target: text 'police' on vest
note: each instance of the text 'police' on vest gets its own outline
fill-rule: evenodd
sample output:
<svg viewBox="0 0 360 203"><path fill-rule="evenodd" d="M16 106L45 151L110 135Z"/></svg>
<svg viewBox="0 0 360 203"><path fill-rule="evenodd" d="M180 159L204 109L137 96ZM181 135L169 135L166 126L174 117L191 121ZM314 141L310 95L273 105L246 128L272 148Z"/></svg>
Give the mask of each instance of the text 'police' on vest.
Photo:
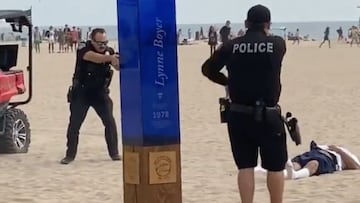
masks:
<svg viewBox="0 0 360 203"><path fill-rule="evenodd" d="M254 42L256 43L242 43L234 44L233 47L233 51L234 55L236 53L273 53L273 47L274 47L272 42L262 42L258 43Z"/></svg>

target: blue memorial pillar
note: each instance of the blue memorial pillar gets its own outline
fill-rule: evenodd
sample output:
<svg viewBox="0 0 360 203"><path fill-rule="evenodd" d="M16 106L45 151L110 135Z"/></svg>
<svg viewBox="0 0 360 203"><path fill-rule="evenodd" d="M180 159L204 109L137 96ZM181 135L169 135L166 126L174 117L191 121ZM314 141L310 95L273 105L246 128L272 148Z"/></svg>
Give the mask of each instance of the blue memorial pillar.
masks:
<svg viewBox="0 0 360 203"><path fill-rule="evenodd" d="M177 55L177 39L175 9L175 0L117 0L118 18L119 47L121 67L120 76L121 98L121 116L123 149L124 203L158 203L163 202L180 203L182 198L181 191L180 135Z"/></svg>

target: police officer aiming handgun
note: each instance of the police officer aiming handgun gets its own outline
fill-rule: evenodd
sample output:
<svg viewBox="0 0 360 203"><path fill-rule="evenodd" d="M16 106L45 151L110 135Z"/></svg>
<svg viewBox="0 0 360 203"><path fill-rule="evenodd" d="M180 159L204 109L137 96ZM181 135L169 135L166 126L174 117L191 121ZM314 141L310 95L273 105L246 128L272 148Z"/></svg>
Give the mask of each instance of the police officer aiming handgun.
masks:
<svg viewBox="0 0 360 203"><path fill-rule="evenodd" d="M232 151L234 159L238 168L238 185L242 203L252 203L254 194L254 169L257 165L258 153L259 148L262 162L262 167L268 170L267 185L270 193L271 203L281 203L283 198L284 182L283 170L288 157L287 153L286 136L284 125L278 103L281 90L280 76L282 61L286 51L285 41L281 38L276 36L270 36L269 32L270 26L270 10L262 5L256 5L249 10L245 23L247 30L245 36L236 38L226 43L220 48L203 64L202 69L203 74L215 83L228 87L230 100L229 111L227 115L227 122ZM220 72L225 65L229 76L227 76Z"/></svg>
<svg viewBox="0 0 360 203"><path fill-rule="evenodd" d="M113 161L121 160L118 150L118 142L116 124L113 115L113 103L109 95L109 88L113 72L111 66L116 70L119 70L119 56L115 53L113 49L107 46L108 43L105 30L101 28L97 28L92 31L89 41L80 43L77 51L75 72L73 76L73 83L68 92L68 101L70 104L70 119L67 132L67 146L66 157L61 160L61 164L68 164L74 160L77 152L79 130L87 114L89 107L93 107L95 111L101 119L105 127L105 136L109 155Z"/></svg>

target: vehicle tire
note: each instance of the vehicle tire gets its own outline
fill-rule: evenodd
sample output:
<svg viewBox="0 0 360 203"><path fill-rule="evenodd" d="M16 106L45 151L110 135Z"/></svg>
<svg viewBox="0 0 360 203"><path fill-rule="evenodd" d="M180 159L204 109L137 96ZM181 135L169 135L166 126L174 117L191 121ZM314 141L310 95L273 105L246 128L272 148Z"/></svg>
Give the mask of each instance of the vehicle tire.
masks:
<svg viewBox="0 0 360 203"><path fill-rule="evenodd" d="M4 117L5 126L5 133L0 136L0 153L27 153L29 148L31 135L30 130L30 125L26 115L21 109L12 108L7 110Z"/></svg>

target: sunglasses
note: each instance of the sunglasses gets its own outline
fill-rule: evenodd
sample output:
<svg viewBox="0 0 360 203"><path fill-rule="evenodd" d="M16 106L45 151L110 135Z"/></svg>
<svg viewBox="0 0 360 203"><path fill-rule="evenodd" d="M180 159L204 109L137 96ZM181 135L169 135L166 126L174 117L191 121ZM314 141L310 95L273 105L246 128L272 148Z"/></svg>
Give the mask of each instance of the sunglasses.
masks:
<svg viewBox="0 0 360 203"><path fill-rule="evenodd" d="M108 43L108 41L94 41L95 44L100 48L106 48Z"/></svg>

